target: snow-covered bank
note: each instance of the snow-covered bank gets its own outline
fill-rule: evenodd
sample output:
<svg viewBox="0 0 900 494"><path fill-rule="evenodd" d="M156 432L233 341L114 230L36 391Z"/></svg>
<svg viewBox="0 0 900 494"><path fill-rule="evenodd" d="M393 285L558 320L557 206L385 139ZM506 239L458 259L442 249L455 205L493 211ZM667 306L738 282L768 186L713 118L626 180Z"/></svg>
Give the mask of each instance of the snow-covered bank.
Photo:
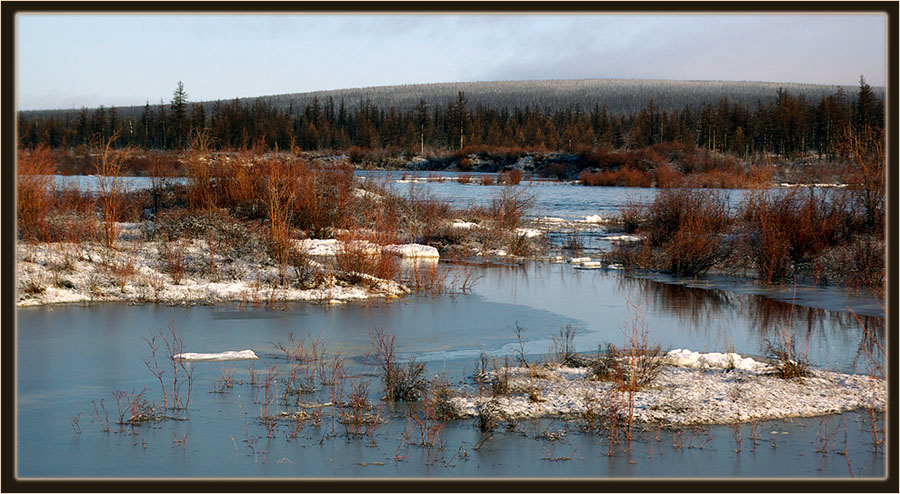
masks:
<svg viewBox="0 0 900 494"><path fill-rule="evenodd" d="M364 252L371 255L376 255L383 252L405 258L440 258L437 248L419 244L395 244L382 246L365 240L356 240L348 242L343 242L337 239L304 239L295 242L296 247L309 255L317 257L333 257L347 249Z"/></svg>
<svg viewBox="0 0 900 494"><path fill-rule="evenodd" d="M254 304L270 301L338 301L361 300L382 296L393 297L409 293L409 289L395 281L379 279L362 273L345 276L338 270L328 270L314 260L309 261L308 269L319 272L301 280L295 266L279 266L263 260L261 256L243 258L227 256L217 252L211 255L209 244L204 239L183 239L165 247L158 241L143 241L140 224L119 223L120 233L116 248L111 250L95 243L20 243L16 245L17 306L100 301L150 302L173 304L211 304L227 301L239 301ZM320 249L337 249L338 240L324 240L316 247ZM179 262L181 273L173 273L171 263ZM363 280L357 284L349 283L347 279Z"/></svg>
<svg viewBox="0 0 900 494"><path fill-rule="evenodd" d="M786 380L773 375L768 364L734 354L704 354L682 350L675 350L664 356L660 372L651 383L634 393L634 417L636 421L677 426L695 424L715 424L831 414L866 407L884 407L886 390L885 382L862 375L852 375L814 369L810 377ZM510 395L492 398L488 396L463 396L450 399L460 414L474 416L488 403L509 418L530 418L560 416L579 416L591 408L595 412L613 407L623 414L628 398L627 393L618 390L612 382L591 379L587 368L577 368L548 364L543 366L508 368Z"/></svg>

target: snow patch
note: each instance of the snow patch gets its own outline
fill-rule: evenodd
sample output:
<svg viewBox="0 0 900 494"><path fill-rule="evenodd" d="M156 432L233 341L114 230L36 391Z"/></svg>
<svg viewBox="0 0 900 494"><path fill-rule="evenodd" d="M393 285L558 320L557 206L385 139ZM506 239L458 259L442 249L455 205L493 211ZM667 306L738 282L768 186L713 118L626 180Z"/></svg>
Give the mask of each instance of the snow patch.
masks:
<svg viewBox="0 0 900 494"><path fill-rule="evenodd" d="M478 227L478 224L473 222L469 222L462 220L457 219L452 222L451 225L452 228L463 229L470 229Z"/></svg>
<svg viewBox="0 0 900 494"><path fill-rule="evenodd" d="M389 245L384 247L382 251L406 258L439 258L439 252L435 247L419 244L399 244L395 245Z"/></svg>
<svg viewBox="0 0 900 494"><path fill-rule="evenodd" d="M542 235L542 232L540 230L531 228L517 228L516 231L517 235L521 236L525 236L527 238L532 238L537 237Z"/></svg>
<svg viewBox="0 0 900 494"><path fill-rule="evenodd" d="M767 364L755 360L749 357L745 358L736 353L703 353L695 352L685 349L676 349L667 353L664 359L669 365L694 368L740 369L759 373L763 372L768 368Z"/></svg>
<svg viewBox="0 0 900 494"><path fill-rule="evenodd" d="M329 256L335 256L341 243L336 239L304 239L297 242L299 249L307 253L308 255L324 257Z"/></svg>
<svg viewBox="0 0 900 494"><path fill-rule="evenodd" d="M359 188L354 188L352 192L353 196L357 198L363 198L372 200L378 202L382 201L383 199L381 195Z"/></svg>

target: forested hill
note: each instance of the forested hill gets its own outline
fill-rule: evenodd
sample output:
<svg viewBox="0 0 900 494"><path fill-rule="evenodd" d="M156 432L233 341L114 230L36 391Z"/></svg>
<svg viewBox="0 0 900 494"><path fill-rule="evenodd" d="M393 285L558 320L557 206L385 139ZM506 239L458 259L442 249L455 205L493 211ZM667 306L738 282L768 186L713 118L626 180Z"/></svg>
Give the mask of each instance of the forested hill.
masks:
<svg viewBox="0 0 900 494"><path fill-rule="evenodd" d="M857 86L849 86L747 81L689 81L626 79L583 79L573 80L500 81L496 82L465 82L379 86L252 97L236 98L244 104L262 100L275 109L302 108L317 99L323 105L330 97L337 106L342 99L348 110L354 110L366 101L382 109L393 107L400 112L412 110L422 98L432 107L442 107L454 101L460 91L465 93L471 107L480 105L486 108L530 108L534 110L552 111L569 109L586 111L605 106L611 114L631 114L645 108L651 99L659 110L676 111L688 106L698 107L704 104L713 104L723 99L753 108L759 103L765 104L774 101L780 87L795 97L802 96L812 102L842 90L850 96L857 90ZM23 111L28 116L57 118L74 115L78 109ZM137 118L145 106L117 107L118 116ZM872 87L873 91L879 98L883 98L883 87ZM214 102L202 101L208 109ZM155 111L160 106L150 104Z"/></svg>
<svg viewBox="0 0 900 494"><path fill-rule="evenodd" d="M604 147L639 148L662 142L679 142L746 155L763 151L784 155L809 152L834 153L847 126L859 132L866 126L880 133L883 126L883 90L872 88L861 78L859 87L765 83L604 80L471 83L394 86L192 103L180 81L168 105L70 110L53 112L20 112L18 126L20 145L27 147L43 144L64 149L117 136L119 146L131 145L146 149L184 149L201 132L222 148L240 149L256 144L282 149L296 145L300 150L381 149L424 152L425 148L448 150L471 146L561 149Z"/></svg>
<svg viewBox="0 0 900 494"><path fill-rule="evenodd" d="M643 109L652 100L660 110L675 111L687 106L697 106L725 99L754 108L758 102L767 103L776 99L778 88L813 101L842 89L852 95L858 87L788 83L732 81L689 81L626 79L582 79L578 80L551 80L443 83L382 86L266 96L264 100L277 107L287 107L291 102L302 107L318 98L321 103L332 97L336 103L343 98L348 108L357 107L368 98L372 104L385 109L393 106L399 111L412 110L422 98L430 105L445 106L456 99L460 91L465 93L470 105L488 108L526 108L552 111L568 109L589 111L596 106L605 106L612 114L631 114ZM881 98L882 88L872 88Z"/></svg>

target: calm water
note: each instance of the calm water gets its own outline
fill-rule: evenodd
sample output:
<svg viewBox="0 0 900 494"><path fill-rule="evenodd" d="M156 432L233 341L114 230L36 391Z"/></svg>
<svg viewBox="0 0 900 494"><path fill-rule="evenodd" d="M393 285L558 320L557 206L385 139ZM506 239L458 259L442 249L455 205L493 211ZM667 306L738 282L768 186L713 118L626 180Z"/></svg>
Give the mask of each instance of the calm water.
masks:
<svg viewBox="0 0 900 494"><path fill-rule="evenodd" d="M635 203L640 204L652 201L659 189L649 188L615 187L585 187L563 182L538 180L521 182L514 190L524 189L526 193L534 198L532 217L552 216L576 221L590 215L599 215L605 218L614 215L624 206ZM440 177L455 178L459 173L447 172L360 170L355 173L360 179L387 183L395 192L406 193L429 194L459 207L467 207L473 204L486 205L506 186L500 185L484 186L473 183L461 184L454 180L424 180L428 177ZM99 191L98 177L94 176L54 176L54 185L59 188L72 188L87 191ZM151 188L153 179L149 177L119 177L120 184L125 190L132 191ZM745 191L724 189L719 191L725 196L730 204L739 204L744 195ZM186 178L163 178L166 184L186 184ZM471 176L492 175L496 174L479 173ZM408 182L402 182L405 174Z"/></svg>
<svg viewBox="0 0 900 494"><path fill-rule="evenodd" d="M404 406L381 410L387 421L369 437L353 438L327 417L318 427L308 423L292 438L293 425L279 424L270 438L261 421L262 391L247 382L274 364L281 374L289 367L276 348L291 336L322 340L328 351L344 355L349 370L371 380L369 397L377 405L381 390L375 369L367 363L372 329L381 328L395 335L400 359L425 362L429 376L443 374L456 387L473 386L470 377L482 351L498 359L519 350L513 327L522 327L522 345L531 360L547 355L554 335L569 324L576 329L575 349L589 353L608 342L624 344L623 327L637 314L643 316L652 338L663 347L760 355L767 339L788 326L807 345L813 366L854 373L862 370L863 333L848 305L883 338L883 302L828 289L767 289L718 278L682 280L659 276L635 279L618 272L577 270L566 264L533 263L522 266L476 268L481 277L472 293L328 307L314 304L286 304L274 311L205 307L129 306L121 303L17 309L17 471L21 477L527 477L849 477L848 460L833 449L843 450L845 419L848 455L857 478L884 475L884 455L873 452L864 414L758 423L754 445L750 425L743 425L739 453L734 429L723 426L674 432L639 432L629 450L618 444L609 456L607 438L580 432L577 424L551 420L521 421L516 427L482 435L471 419L447 423L442 436L443 448L428 449L404 443ZM146 387L146 398L157 405L163 400L159 385L143 361L151 356L144 337L173 323L184 340L184 351L214 352L252 348L262 357L258 362L196 363L190 409L175 414L179 419L101 431L92 403L103 401L112 422L118 417L113 391L138 392ZM522 187L535 197L534 215L579 219L587 215L609 216L628 203L652 200L655 189L582 187L552 182L523 182ZM397 183L403 172L359 172L373 180L389 180L397 190L425 191L459 205L489 202L500 186L462 185L455 182ZM213 393L224 371L234 372L235 387L228 393ZM827 454L815 453L815 442L823 432L836 440ZM96 177L63 178L69 185L92 190ZM331 401L329 387L301 397L305 401ZM148 178L129 178L127 188L149 187ZM541 439L542 433L566 431L559 441ZM275 399L269 412L296 409ZM604 248L602 228L593 233L595 247ZM728 191L730 201L740 201L742 191Z"/></svg>
<svg viewBox="0 0 900 494"><path fill-rule="evenodd" d="M235 381L247 382L251 368L259 372L274 364L283 371L287 366L274 345L288 341L288 335L320 337L330 351L343 353L350 368L371 377L371 397L376 403L380 385L372 367L365 365L371 329L379 327L395 334L401 359L415 358L427 364L429 375L441 373L457 386L466 385L482 348L498 358L519 348L511 327L521 325L526 352L535 358L548 352L551 336L568 323L577 327L576 349L590 352L603 342L623 343L621 325L630 319L628 302L640 305L652 335L663 347L759 354L764 340L789 319L810 338L810 360L817 366L854 372L860 352L861 331L849 313L821 308L798 308L764 295L630 278L614 272L578 271L565 264L534 264L519 268L488 268L472 294L347 305L330 309L314 304L291 304L278 311L234 311L227 308L102 305L18 309L18 473L25 477L85 476L312 477L448 477L539 476L562 477L689 477L848 476L847 459L832 452L824 456L813 451L818 430L839 431L839 450L843 449L843 417L764 422L757 425L758 445L750 443L750 425L744 426L741 452L736 452L734 434L730 426L684 431L682 437L663 431L657 443L654 431L638 434L629 452L618 447L609 458L606 438L578 432L577 425L550 420L521 422L516 430L501 429L486 437L477 431L473 419L449 423L443 433L443 450L429 452L418 446L404 446L401 440L406 423L401 410L369 438L349 438L332 432L331 422L304 426L295 439L287 437L294 427L282 423L270 439L260 421L262 391L247 384L236 384L230 394L211 393L225 368L235 372ZM90 401L103 399L112 417L117 417L112 390L147 390L149 400L162 401L159 386L142 361L150 355L144 336L173 322L185 341L185 351L212 352L252 348L262 357L259 362L197 363L192 400L184 421L169 421L101 432ZM862 414L846 413L849 451L855 476L881 476L884 456L873 453ZM569 430L560 442L537 439L544 431ZM304 401L329 401L327 389L316 396L304 394ZM694 438L693 448L672 446L689 436ZM839 293L822 298L836 308ZM294 409L276 400L274 410ZM175 441L187 437L184 447Z"/></svg>

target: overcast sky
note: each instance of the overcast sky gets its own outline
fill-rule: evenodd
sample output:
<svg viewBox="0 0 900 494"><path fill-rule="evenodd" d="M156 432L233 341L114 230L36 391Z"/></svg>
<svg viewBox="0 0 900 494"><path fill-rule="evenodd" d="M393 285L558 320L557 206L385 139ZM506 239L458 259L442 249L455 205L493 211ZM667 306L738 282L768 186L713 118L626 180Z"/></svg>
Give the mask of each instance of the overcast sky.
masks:
<svg viewBox="0 0 900 494"><path fill-rule="evenodd" d="M873 87L885 85L885 17L881 15L684 15L131 15L17 15L17 84L19 109L74 108L168 102L178 81L182 80L191 101L198 101L367 86L415 83L538 79L623 78L772 81L855 85L862 74Z"/></svg>

